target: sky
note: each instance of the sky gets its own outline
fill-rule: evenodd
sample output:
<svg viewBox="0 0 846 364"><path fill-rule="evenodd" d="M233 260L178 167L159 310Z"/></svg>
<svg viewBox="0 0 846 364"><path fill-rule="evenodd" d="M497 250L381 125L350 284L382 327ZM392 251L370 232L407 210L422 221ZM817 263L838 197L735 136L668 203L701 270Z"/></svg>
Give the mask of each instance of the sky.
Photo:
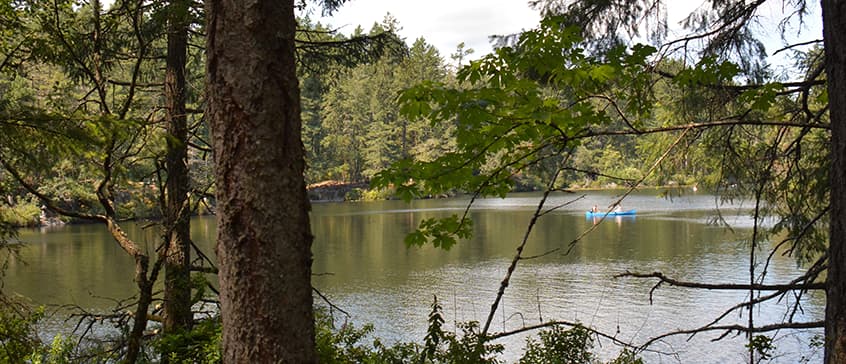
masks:
<svg viewBox="0 0 846 364"><path fill-rule="evenodd" d="M409 44L421 36L438 49L442 57L449 60L449 55L455 53L458 43L465 42L465 48L472 48L476 52L469 58L478 58L492 51L488 36L494 34L503 35L516 33L532 28L537 25L540 19L539 13L529 8L526 0L436 0L422 1L400 0L351 0L330 17L320 19L321 23L328 24L346 34L351 33L359 24L368 31L374 23L380 23L388 13L397 19L402 28L399 33Z"/></svg>
<svg viewBox="0 0 846 364"><path fill-rule="evenodd" d="M492 49L488 36L512 34L535 27L540 19L539 12L529 8L526 0L435 0L423 1L401 0L350 0L330 17L320 18L321 23L328 24L348 35L359 25L368 31L374 23L380 23L389 12L397 20L402 28L399 33L409 44L419 37L424 37L427 42L435 46L445 60L450 61L450 54L454 53L458 44L463 41L466 48L472 48L476 52L468 58L475 59L489 53ZM818 4L809 1L813 12L808 16L806 25L800 37L795 36L798 29L787 32L788 42L802 40L821 39L822 33ZM671 33L675 27L677 36L683 33L676 23L704 2L699 0L667 1ZM764 5L760 12L762 16L758 20L762 29L769 30L776 28L777 20L784 16L785 9L780 7L781 1L773 1ZM769 32L764 42L770 55L787 43L779 38L777 32ZM784 52L770 60L778 65L789 62Z"/></svg>

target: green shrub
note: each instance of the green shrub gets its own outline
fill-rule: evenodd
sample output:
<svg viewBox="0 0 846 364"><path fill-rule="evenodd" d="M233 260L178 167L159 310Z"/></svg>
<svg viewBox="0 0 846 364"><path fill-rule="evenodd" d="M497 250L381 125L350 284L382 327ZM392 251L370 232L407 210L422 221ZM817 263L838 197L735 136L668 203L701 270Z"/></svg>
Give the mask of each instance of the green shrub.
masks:
<svg viewBox="0 0 846 364"><path fill-rule="evenodd" d="M373 325L366 325L360 329L356 328L352 323L345 323L338 329L335 328L334 320L331 316L320 310L316 310L315 315L315 334L316 346L319 362L324 363L361 363L368 362L368 358L372 355L372 350L362 343L365 337L373 332Z"/></svg>
<svg viewBox="0 0 846 364"><path fill-rule="evenodd" d="M438 302L435 296L429 318L429 326L425 340L424 360L436 363L496 363L500 361L495 357L504 351L504 347L499 344L492 344L484 341L479 330L478 322L470 322L457 324L463 333L460 337L442 330L443 318L441 313L442 309Z"/></svg>
<svg viewBox="0 0 846 364"><path fill-rule="evenodd" d="M380 189L370 189L364 190L361 199L365 201L388 200L394 197L395 190L392 188L382 188Z"/></svg>
<svg viewBox="0 0 846 364"><path fill-rule="evenodd" d="M61 335L56 335L52 343L49 347L42 347L28 357L28 361L34 364L69 364L74 363L73 356L74 349L76 344L74 340L65 337Z"/></svg>
<svg viewBox="0 0 846 364"><path fill-rule="evenodd" d="M370 201L387 200L393 198L395 190L391 188L373 189L368 189L354 188L346 193L344 197L345 201Z"/></svg>
<svg viewBox="0 0 846 364"><path fill-rule="evenodd" d="M6 205L0 205L0 220L17 227L31 227L38 226L40 223L41 208L35 203L31 202L21 203L10 207Z"/></svg>
<svg viewBox="0 0 846 364"><path fill-rule="evenodd" d="M377 339L367 342L374 329L371 324L358 328L347 321L337 328L334 318L321 309L315 310L315 329L316 349L319 362L337 364L359 363L370 364L430 364L439 363L460 364L467 363L480 364L501 362L498 357L504 350L503 346L485 341L480 332L478 322L458 323L459 334L443 330L444 321L441 307L435 297L429 317L429 325L423 345L415 343L399 343L389 346ZM43 315L43 310L37 310L29 315L12 314L6 309L0 309L0 363L62 364L75 362L76 340L57 335L50 346L43 345L35 335L34 326ZM222 363L221 345L222 329L219 317L198 322L190 331L162 336L152 341L145 351L151 355L147 360L155 360L157 352L169 352L169 362L181 364L196 363ZM519 362L537 364L556 363L577 364L597 362L591 351L593 347L593 337L590 331L580 325L568 330L557 327L539 332L539 341L528 339L526 351ZM642 364L641 359L635 357L634 353L626 350L610 364ZM105 347L93 347L88 349L94 356L88 357L104 359L95 355Z"/></svg>
<svg viewBox="0 0 846 364"><path fill-rule="evenodd" d="M222 334L222 329L219 319L214 318L201 321L195 325L190 331L165 335L156 340L153 345L158 352L169 353L170 363L186 364L193 363L218 363L222 362L221 344Z"/></svg>
<svg viewBox="0 0 846 364"><path fill-rule="evenodd" d="M525 364L587 364L592 363L595 359L594 355L590 351L593 347L593 338L590 331L582 326L576 326L568 330L565 330L558 326L554 326L549 330L544 330L539 333L540 343L531 338L527 339L527 347L525 353L518 363Z"/></svg>
<svg viewBox="0 0 846 364"><path fill-rule="evenodd" d="M358 188L353 188L345 194L344 199L346 201L361 201L363 197L364 192L362 189Z"/></svg>
<svg viewBox="0 0 846 364"><path fill-rule="evenodd" d="M746 345L746 347L755 352L762 361L772 358L773 352L775 351L775 347L771 338L765 335L755 335Z"/></svg>
<svg viewBox="0 0 846 364"><path fill-rule="evenodd" d="M394 363L398 364L425 363L499 363L497 356L505 350L502 345L482 342L478 322L460 323L461 336L442 330L443 320L440 306L435 298L429 318L429 324L424 346L414 343L398 343L392 346L387 346L377 339L370 345L365 344L365 340L373 331L371 324L359 329L348 323L344 323L338 330L334 326L334 321L323 311L316 311L316 342L319 361L323 363Z"/></svg>
<svg viewBox="0 0 846 364"><path fill-rule="evenodd" d="M634 352L628 349L624 349L617 357L608 364L645 364L641 358L638 358Z"/></svg>
<svg viewBox="0 0 846 364"><path fill-rule="evenodd" d="M16 302L6 297L0 295L0 363L21 363L32 354L41 350L41 343L37 336L35 326L39 320L43 318L44 314L43 308L31 310L24 303Z"/></svg>

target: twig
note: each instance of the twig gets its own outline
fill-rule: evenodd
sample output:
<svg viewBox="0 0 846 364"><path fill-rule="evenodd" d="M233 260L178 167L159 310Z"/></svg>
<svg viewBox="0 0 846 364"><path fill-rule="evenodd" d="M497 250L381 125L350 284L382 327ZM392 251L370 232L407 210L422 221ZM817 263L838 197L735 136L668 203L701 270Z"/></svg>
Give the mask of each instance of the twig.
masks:
<svg viewBox="0 0 846 364"><path fill-rule="evenodd" d="M514 330L495 333L487 337L488 340L495 340L527 332L556 326L581 327L595 335L609 340L614 343L620 346L640 351L648 351L666 355L671 355L672 353L661 352L650 349L644 346L636 346L621 340L613 336L593 328L584 326L580 323L567 321L558 320L554 321L550 321L535 325L525 326L521 328Z"/></svg>
<svg viewBox="0 0 846 364"><path fill-rule="evenodd" d="M733 325L713 326L702 327L688 330L680 330L660 335L649 340L639 347L640 350L645 349L657 341L671 336L680 335L694 335L702 332L711 331L727 331L719 337L712 340L716 342L732 332L745 333L761 333L784 329L806 329L821 328L825 326L825 321L814 321L812 322L788 323L782 323L760 326L752 328L737 324Z"/></svg>
<svg viewBox="0 0 846 364"><path fill-rule="evenodd" d="M752 289L758 291L775 291L798 290L824 290L826 285L822 282L798 284L797 283L775 284L770 285L757 283L751 284L720 283L714 284L681 281L667 277L662 272L640 273L625 271L627 272L615 275L614 278L632 277L639 278L657 278L662 282L675 286L690 288L698 288L712 290L747 290Z"/></svg>
<svg viewBox="0 0 846 364"><path fill-rule="evenodd" d="M515 270L518 263L521 259L522 253L528 241L528 239L537 221L540 216L547 198L554 189L555 183L562 169L559 167L556 171L548 184L547 188L544 192L542 199L538 204L537 208L527 228L521 243L516 249L517 251L512 261L504 278L501 283L496 297L491 306L491 309L480 336L484 339L487 334L495 314L504 295L506 289L509 285L511 276Z"/></svg>
<svg viewBox="0 0 846 364"><path fill-rule="evenodd" d="M312 290L325 302L329 305L331 311L331 309L337 310L342 313L348 317L352 317L349 313L333 303L321 292L316 288L312 286Z"/></svg>

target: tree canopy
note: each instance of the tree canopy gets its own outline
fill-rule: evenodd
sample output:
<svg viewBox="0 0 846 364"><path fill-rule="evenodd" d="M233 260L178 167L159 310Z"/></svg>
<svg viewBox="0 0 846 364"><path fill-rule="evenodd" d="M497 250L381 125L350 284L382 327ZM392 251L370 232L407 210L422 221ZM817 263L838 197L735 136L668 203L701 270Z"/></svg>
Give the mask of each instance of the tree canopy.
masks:
<svg viewBox="0 0 846 364"><path fill-rule="evenodd" d="M761 2L714 1L684 21L691 34L666 42L666 10L662 1L566 2L532 2L547 14L539 27L515 36L512 42L457 72L459 87L431 81L405 91L399 99L404 115L438 124L452 124L456 148L431 161L401 160L374 178L375 185L394 188L406 200L460 189L478 196L503 196L513 189L519 177L531 173L545 180L547 193L571 186L574 180L602 178L633 188L647 183L672 184L687 180L729 199L752 199L755 228L749 238L749 299L728 311L749 310L747 328L724 328L747 333L751 343L762 332L788 327L822 327L824 322L792 323L756 328L752 311L756 304L780 297L788 291L798 292L797 306L807 286L799 284L771 295L754 288L763 282L772 254L790 254L808 270L796 282L821 281L831 253L842 245L829 230L829 205L839 198L831 189L831 158L832 122L829 118L831 85L827 85L823 66L841 65L817 48L798 53L800 76L795 80L779 79L768 71L759 37L750 29ZM464 216L427 220L406 241L411 244L432 243L448 248L470 232L466 211ZM652 46L633 43L632 37L646 31L658 43ZM799 1L785 21L808 14L807 4ZM842 306L831 291L838 279L828 275L829 307ZM827 337L827 357L837 357L836 337ZM499 293L507 287L512 270L522 258L520 246ZM775 226L764 228L764 219L777 216ZM658 20L658 26L643 28L643 20ZM539 208L536 219L558 207ZM617 168L612 161L623 159L628 168ZM774 242L771 252L762 251L767 240ZM701 329L718 329L719 319ZM756 357L750 343L750 361Z"/></svg>
<svg viewBox="0 0 846 364"><path fill-rule="evenodd" d="M546 15L538 27L506 39L493 53L468 62L465 57L473 52L460 45L449 63L422 37L409 43L395 35L400 23L389 16L366 32L362 27L348 37L292 12L309 5L303 0L269 8L278 18L266 19L267 13L230 14L227 9L246 11L232 1L210 13L190 1L118 1L108 7L99 1L0 1L0 243L8 236L6 221L17 218L16 225L39 224L41 206L73 219L107 224L117 243L136 260L139 298L128 361L143 353L140 346L162 263L182 273L216 271L207 260L197 267L179 249L145 249L124 235L119 225L128 218L162 218L162 246L178 247L190 255L189 235L175 226L201 205L218 212L224 222L222 253L228 260L225 310L267 318L266 333L251 336L256 344L280 329L277 302L265 299L281 292L297 292L288 314L311 321L308 203L304 183L333 180L370 183L407 200L469 192L473 196L503 196L515 190L544 190L544 195L578 188L694 185L718 193L724 199L752 199L755 228L747 239L750 253L748 300L725 312L744 310L750 314L746 327L722 327L718 321L700 329L746 332L750 343L779 328L826 326L826 357L832 363L843 357L843 110L845 92L837 87L843 66L835 5L840 3L823 1L824 43L815 36L784 47L796 60L790 79L774 72L756 22L764 5L773 1L708 1L682 21L686 34L670 39L670 25L667 23L667 3L661 0L577 1L533 0L528 3ZM808 290L819 290L824 279L830 317L824 322L790 322L766 327L754 322L754 305L794 293L794 314ZM423 221L406 243L449 248L471 233L468 214ZM479 356L488 340L490 319L482 326L467 326L465 342L433 329L427 343L429 356L446 355L438 350L437 337L456 346L456 352ZM785 289L763 285L772 254L790 254L806 271ZM264 92L253 96L285 122L279 127L245 105L242 99L257 90L237 82L227 72L276 83ZM813 5L805 1L781 2L789 10L776 29L764 29L775 35L817 16ZM244 268L264 268L256 276L279 276L266 258L288 261L284 288L278 282L239 281ZM266 48L246 48L244 55L228 49L238 38L266 36L255 43L284 48L284 65ZM256 33L241 29L238 16L251 16L284 27L284 34ZM223 337L237 349L238 335L249 331L247 320L223 321L234 329ZM183 287L189 307L201 292L192 282L168 285L164 297ZM240 291L263 292L263 307L235 303ZM624 275L694 286L665 275L629 272ZM500 289L501 295L522 256L522 242ZM238 243L249 240L260 254L241 256ZM317 1L330 14L346 1ZM219 87L210 95L202 89L206 75ZM542 345L555 335L585 334L581 331L542 334ZM533 221L558 208L539 206ZM243 57L243 65L217 62L228 57ZM284 231L271 230L276 220L287 221ZM305 347L302 360L312 361L316 353ZM251 203L275 195L275 203ZM310 337L309 323L296 323ZM184 329L193 323L184 311ZM204 24L203 17L226 23ZM278 206L292 206L277 214Z"/></svg>

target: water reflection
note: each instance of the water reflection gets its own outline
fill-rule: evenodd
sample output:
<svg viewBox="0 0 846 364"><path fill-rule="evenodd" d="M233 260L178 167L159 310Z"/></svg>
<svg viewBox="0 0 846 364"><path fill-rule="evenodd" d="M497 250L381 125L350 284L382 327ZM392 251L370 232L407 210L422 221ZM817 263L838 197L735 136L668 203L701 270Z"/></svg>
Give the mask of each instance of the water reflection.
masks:
<svg viewBox="0 0 846 364"><path fill-rule="evenodd" d="M627 215L609 216L605 217L593 215L591 216L586 216L586 219L590 221L595 225L599 224L600 222L607 221L613 221L618 227L622 227L624 221L633 221L636 219L636 215Z"/></svg>
<svg viewBox="0 0 846 364"><path fill-rule="evenodd" d="M605 205L615 196L601 193L575 197L575 202L542 218L530 236L524 255L541 257L520 262L493 327L497 332L552 319L577 320L637 344L658 333L700 326L745 297L745 292L711 292L663 287L655 292L653 305L648 304L653 281L611 278L625 270L660 271L681 280L721 282L745 282L748 273L746 240L749 231L741 228L734 231L705 223L712 217L713 196L695 195L669 201L650 194L634 195L625 204L638 207L638 217L610 217L601 222L585 218L584 212L594 204ZM429 247L407 248L402 237L422 219L462 213L466 199L416 201L409 205L398 201L339 204L318 204L313 207L314 273L332 273L314 277L314 285L353 315L353 322L373 322L378 336L392 340L422 340L433 293L443 304L447 321L484 320L517 245L522 240L539 195L519 195L514 198L480 200L472 214L474 239L457 244L449 252ZM45 303L75 303L88 307L110 308L112 303L95 297L128 297L133 291L132 262L99 226L72 226L45 233L30 231L21 236L30 243L21 255L28 265L13 260L7 279L7 287ZM669 339L659 344L661 350L680 351L684 362L742 362L744 338L730 338L717 344L709 342L714 335L704 334L687 341L682 337ZM196 242L213 257L214 218L199 218L192 220L192 233ZM766 282L785 282L798 271L792 259L778 256ZM755 319L762 324L781 320L789 301L760 307ZM823 318L824 296L812 294L799 321ZM152 249L157 231L132 225L128 232ZM512 360L523 347L523 337L513 337L507 343ZM804 349L790 338L779 341L781 350L795 353ZM550 207L574 200L573 194L552 197ZM574 241L588 229L594 230L578 242ZM731 320L744 323L746 318L732 315ZM606 345L599 349L609 353L616 348ZM779 359L788 362L797 360L795 355ZM648 356L649 362L668 359ZM810 334L799 335L805 341Z"/></svg>

